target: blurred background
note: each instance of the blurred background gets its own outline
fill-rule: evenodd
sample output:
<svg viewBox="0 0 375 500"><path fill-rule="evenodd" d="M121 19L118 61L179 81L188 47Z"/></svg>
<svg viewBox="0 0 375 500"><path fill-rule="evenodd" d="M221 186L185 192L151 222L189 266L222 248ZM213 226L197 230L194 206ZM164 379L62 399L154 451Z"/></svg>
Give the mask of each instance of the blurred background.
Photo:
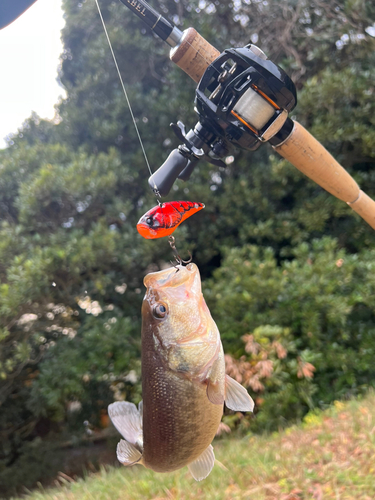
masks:
<svg viewBox="0 0 375 500"><path fill-rule="evenodd" d="M136 222L156 201L147 183L148 172L94 1L64 0L63 49L58 70L61 98L50 121L33 113L16 133L8 134L6 148L0 150L0 495L53 478L61 469L73 474L115 459L116 434L108 423L107 405L116 400L141 401L140 358L141 307L144 275L165 265L172 257L166 240L146 241L136 232ZM201 162L188 183L178 181L167 199L203 202L206 208L181 226L175 234L181 256L191 251L202 275L204 296L222 334L228 373L246 386L256 402L255 418L228 413L224 418L226 428L238 433L256 433L276 430L301 419L310 409L327 407L332 401L365 393L375 380L375 232L343 203L321 189L265 145L255 153L234 152L225 170ZM255 43L292 77L297 87L299 103L293 114L334 155L370 196L375 197L375 4L361 0L233 0L153 0L152 5L182 30L192 26L218 50ZM194 83L168 59L168 48L117 0L100 0L102 11L152 169L156 170L178 143L168 124L181 120L190 128L197 122L193 107ZM15 83L15 75L3 74L2 79ZM25 82L31 69L23 67Z"/></svg>

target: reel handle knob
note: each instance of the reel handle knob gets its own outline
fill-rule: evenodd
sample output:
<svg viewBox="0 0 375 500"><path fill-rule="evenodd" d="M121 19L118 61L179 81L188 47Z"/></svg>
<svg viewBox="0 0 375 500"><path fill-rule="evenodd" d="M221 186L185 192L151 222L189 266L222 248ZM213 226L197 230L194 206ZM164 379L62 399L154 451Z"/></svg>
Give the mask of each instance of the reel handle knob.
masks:
<svg viewBox="0 0 375 500"><path fill-rule="evenodd" d="M189 160L187 165L182 171L179 175L178 178L184 181L185 181L189 180L192 174L195 167L199 160Z"/></svg>

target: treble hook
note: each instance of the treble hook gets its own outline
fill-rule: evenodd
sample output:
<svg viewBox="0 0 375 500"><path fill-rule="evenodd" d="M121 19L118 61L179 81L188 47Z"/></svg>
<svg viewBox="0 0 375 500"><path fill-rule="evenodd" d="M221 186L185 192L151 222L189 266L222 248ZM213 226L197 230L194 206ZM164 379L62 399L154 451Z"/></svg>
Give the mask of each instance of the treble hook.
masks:
<svg viewBox="0 0 375 500"><path fill-rule="evenodd" d="M190 256L189 260L183 260L180 256L176 248L175 244L175 240L174 236L170 235L168 237L168 241L172 250L175 259L178 265L187 264L191 263L192 261L192 256L190 250L189 252L189 256ZM177 270L178 273L179 269L179 268L171 262Z"/></svg>

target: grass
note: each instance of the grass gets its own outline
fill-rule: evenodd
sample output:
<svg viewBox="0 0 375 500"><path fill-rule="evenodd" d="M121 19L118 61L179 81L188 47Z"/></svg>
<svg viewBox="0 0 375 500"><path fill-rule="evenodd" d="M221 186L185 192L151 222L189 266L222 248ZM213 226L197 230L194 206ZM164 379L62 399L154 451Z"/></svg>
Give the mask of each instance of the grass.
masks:
<svg viewBox="0 0 375 500"><path fill-rule="evenodd" d="M346 403L336 402L332 408L324 412L308 413L303 423L271 436L253 436L240 439L230 438L218 441L214 445L217 462L209 477L198 484L192 479L186 468L170 474L157 474L140 466L103 469L98 473L76 481L66 477L60 476L60 487L44 491L40 490L30 493L26 500L188 500L240 500L244 499L261 500L324 500L328 499L343 500L375 500L375 395L371 394L362 400L354 400Z"/></svg>

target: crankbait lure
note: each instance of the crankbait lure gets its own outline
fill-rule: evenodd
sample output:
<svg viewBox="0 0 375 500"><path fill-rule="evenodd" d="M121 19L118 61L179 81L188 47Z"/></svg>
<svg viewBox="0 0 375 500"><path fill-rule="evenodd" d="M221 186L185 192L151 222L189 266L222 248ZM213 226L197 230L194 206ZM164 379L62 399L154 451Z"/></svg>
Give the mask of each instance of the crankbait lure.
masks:
<svg viewBox="0 0 375 500"><path fill-rule="evenodd" d="M205 205L201 203L197 203L186 201L173 201L159 204L158 206L154 207L141 217L137 224L137 230L145 239L154 239L171 235L174 231L184 220L205 207Z"/></svg>

